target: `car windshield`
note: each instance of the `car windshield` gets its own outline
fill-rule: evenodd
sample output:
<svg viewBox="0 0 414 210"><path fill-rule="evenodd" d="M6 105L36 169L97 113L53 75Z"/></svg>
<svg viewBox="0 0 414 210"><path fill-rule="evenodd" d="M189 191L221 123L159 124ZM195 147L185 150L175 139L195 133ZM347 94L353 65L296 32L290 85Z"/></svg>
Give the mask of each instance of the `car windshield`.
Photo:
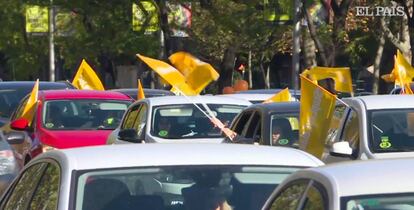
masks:
<svg viewBox="0 0 414 210"><path fill-rule="evenodd" d="M233 209L244 210L251 210L260 209L275 187L279 184L290 174L299 169L295 167L271 167L249 166L168 166L162 167L97 170L93 171L79 171L76 190L76 209L82 210L97 209L177 209L200 210L215 210L219 204L227 205Z"/></svg>
<svg viewBox="0 0 414 210"><path fill-rule="evenodd" d="M205 110L201 104L198 104L198 107L203 108L203 113L193 104L183 104L181 105L170 105L154 107L153 112L153 120L151 128L151 134L154 136L167 139L203 138L213 138L222 137L220 129L215 127L205 115ZM212 104L207 104L213 115L222 121L225 125L229 126L234 117L246 106L236 105Z"/></svg>
<svg viewBox="0 0 414 210"><path fill-rule="evenodd" d="M369 116L370 114L371 124L370 122L371 127L370 132L371 132L370 147L373 152L378 153L395 152L414 151L414 109L405 109L401 110L378 110L370 111Z"/></svg>
<svg viewBox="0 0 414 210"><path fill-rule="evenodd" d="M27 95L30 90L24 91L26 90L10 89L3 89L5 90L0 90L0 105L1 103L0 110L0 117L6 118L10 118L11 115L14 110L18 105L21 99L26 95Z"/></svg>
<svg viewBox="0 0 414 210"><path fill-rule="evenodd" d="M345 197L341 199L341 210L362 210L366 209L375 210L392 210L396 209L403 210L414 210L414 194L410 193L411 194L393 194L371 195L365 195L349 197Z"/></svg>
<svg viewBox="0 0 414 210"><path fill-rule="evenodd" d="M286 113L282 114L274 114L271 116L270 135L272 138L272 142L271 142L273 146L297 146L297 145L299 138L299 113Z"/></svg>
<svg viewBox="0 0 414 210"><path fill-rule="evenodd" d="M100 100L89 99L85 100L60 100L46 101L43 108L42 120L44 128L51 130L91 130L102 129L113 130L118 126L125 111L131 102L127 101L105 100Z"/></svg>

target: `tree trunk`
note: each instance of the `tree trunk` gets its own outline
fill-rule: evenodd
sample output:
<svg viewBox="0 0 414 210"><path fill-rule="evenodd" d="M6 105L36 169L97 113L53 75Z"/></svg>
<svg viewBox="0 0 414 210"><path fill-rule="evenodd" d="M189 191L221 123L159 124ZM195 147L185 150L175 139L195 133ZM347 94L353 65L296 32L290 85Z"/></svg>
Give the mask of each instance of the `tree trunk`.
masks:
<svg viewBox="0 0 414 210"><path fill-rule="evenodd" d="M343 52L344 50L344 46L342 46L342 41L340 35L343 30L345 30L346 17L350 6L352 2L352 0L343 0L338 3L338 0L332 0L331 2L331 6L334 14L333 21L332 41L333 45L333 49L331 55L329 59L330 66L335 66L336 64L336 59L338 56L338 54Z"/></svg>
<svg viewBox="0 0 414 210"><path fill-rule="evenodd" d="M376 55L374 62L373 82L373 90L372 88L373 94L378 94L380 78L380 66L384 48L385 42L385 37L384 33L381 33L379 40L379 45L377 50Z"/></svg>
<svg viewBox="0 0 414 210"><path fill-rule="evenodd" d="M309 68L317 65L316 58L316 51L315 44L314 40L312 40L308 32L306 30L304 34L303 32L303 42L302 50L304 57L304 62L305 64L304 69Z"/></svg>
<svg viewBox="0 0 414 210"><path fill-rule="evenodd" d="M305 41L304 45L308 45L306 44L309 43L309 45L305 47L305 51L304 52L306 57L306 54L313 57L312 61L307 60L307 66L314 66L316 63L315 57L316 59L315 50L315 45L318 50L322 63L323 66L329 66L324 46L323 45L320 41L317 35L316 29L314 25L313 21L308 11L304 6L303 8L303 12L305 16L307 23L308 28L310 37L313 41L312 45L309 41L309 37L306 32L306 34L304 40Z"/></svg>

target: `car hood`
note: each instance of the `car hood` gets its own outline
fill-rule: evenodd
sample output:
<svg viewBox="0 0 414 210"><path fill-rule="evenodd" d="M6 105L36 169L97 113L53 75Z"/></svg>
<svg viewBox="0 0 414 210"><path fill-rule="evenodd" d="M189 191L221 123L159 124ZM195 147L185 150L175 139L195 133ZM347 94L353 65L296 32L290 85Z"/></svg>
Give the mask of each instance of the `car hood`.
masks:
<svg viewBox="0 0 414 210"><path fill-rule="evenodd" d="M44 130L40 136L41 143L60 149L78 147L86 146L101 145L106 144L106 140L108 136L113 130L80 130L60 131L56 131Z"/></svg>

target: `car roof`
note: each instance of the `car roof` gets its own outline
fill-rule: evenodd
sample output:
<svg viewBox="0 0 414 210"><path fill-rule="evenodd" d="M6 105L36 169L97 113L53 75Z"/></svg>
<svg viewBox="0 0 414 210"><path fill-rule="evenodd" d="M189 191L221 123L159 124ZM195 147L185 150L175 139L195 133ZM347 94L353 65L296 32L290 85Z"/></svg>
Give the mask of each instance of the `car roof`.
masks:
<svg viewBox="0 0 414 210"><path fill-rule="evenodd" d="M121 93L108 91L88 90L79 90L76 89L72 90L51 90L39 91L39 97L41 97L45 99L45 100L64 99L81 99L85 98L90 99L101 99L122 100L127 100L131 101L131 98Z"/></svg>
<svg viewBox="0 0 414 210"><path fill-rule="evenodd" d="M222 144L198 144L185 143L181 144L134 144L112 145L85 147L53 151L43 154L37 158L50 158L63 162L68 165L69 169L80 170L107 168L137 167L156 166L193 165L226 165L279 166L311 167L315 166L324 165L321 161L311 155L297 149L282 147L273 147L254 145Z"/></svg>
<svg viewBox="0 0 414 210"><path fill-rule="evenodd" d="M296 102L292 101L293 102L286 102L268 103L254 104L245 109L247 110L256 109L262 110L263 112L270 113L277 113L294 112L298 112L299 114L300 108L300 102Z"/></svg>
<svg viewBox="0 0 414 210"><path fill-rule="evenodd" d="M30 90L34 87L35 81L3 81L1 82L0 83L0 90L3 89L26 89ZM39 88L40 90L57 89L74 89L74 88L70 83L65 81L59 82L40 81L39 84Z"/></svg>
<svg viewBox="0 0 414 210"><path fill-rule="evenodd" d="M337 196L347 196L373 194L401 193L406 192L414 192L414 183L412 180L412 174L414 173L414 169L410 167L414 162L414 158L405 158L401 159L391 159L352 161L332 164L316 168L302 170L297 172L293 176L305 178L323 177L324 180L334 185L334 186L338 192Z"/></svg>
<svg viewBox="0 0 414 210"><path fill-rule="evenodd" d="M410 108L414 108L414 98L410 95L368 95L370 96L365 96L346 98L342 99L346 102L348 100L358 100L362 102L365 106L367 110L388 109L397 109Z"/></svg>
<svg viewBox="0 0 414 210"><path fill-rule="evenodd" d="M143 89L145 94L158 95L174 95L174 93L168 90L156 89L151 89L145 88ZM120 89L112 89L108 91L122 92L121 93L129 94L133 94L137 95L138 90L136 89L138 88L124 88Z"/></svg>
<svg viewBox="0 0 414 210"><path fill-rule="evenodd" d="M247 106L251 104L250 102L246 100L223 96L218 96L203 95L199 96L169 96L157 97L142 99L148 101L151 105L152 106L164 105L185 104L199 103L214 104L226 104L243 105Z"/></svg>
<svg viewBox="0 0 414 210"><path fill-rule="evenodd" d="M237 92L239 93L244 94L273 94L273 95L285 89L280 89L276 88L278 89L254 89L242 91ZM290 93L295 95L299 95L301 94L300 90L296 90L290 89L289 90Z"/></svg>

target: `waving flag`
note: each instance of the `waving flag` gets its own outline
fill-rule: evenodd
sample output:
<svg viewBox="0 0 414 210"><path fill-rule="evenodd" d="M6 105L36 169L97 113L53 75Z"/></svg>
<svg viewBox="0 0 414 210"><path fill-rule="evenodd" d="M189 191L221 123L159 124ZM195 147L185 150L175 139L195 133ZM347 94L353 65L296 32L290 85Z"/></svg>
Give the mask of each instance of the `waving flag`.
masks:
<svg viewBox="0 0 414 210"><path fill-rule="evenodd" d="M286 88L281 91L277 93L273 96L268 99L266 99L263 103L281 102L288 102L293 101L290 93L288 88Z"/></svg>
<svg viewBox="0 0 414 210"><path fill-rule="evenodd" d="M326 139L328 131L328 126L333 115L336 99L337 97L305 77L301 75L301 89L300 112L300 123L299 127L300 139L299 143L301 149L310 153L317 157L321 158L324 148L325 139Z"/></svg>
<svg viewBox="0 0 414 210"><path fill-rule="evenodd" d="M29 125L30 125L34 117L37 102L38 98L39 83L39 79L37 79L35 83L29 98L25 106L23 111L22 118L26 119L29 121Z"/></svg>
<svg viewBox="0 0 414 210"><path fill-rule="evenodd" d="M188 53L184 52L177 52L169 57L170 62L182 73L185 78L187 84L198 94L212 81L218 80L219 75L215 69L209 64L200 60Z"/></svg>
<svg viewBox="0 0 414 210"><path fill-rule="evenodd" d="M72 82L72 83L77 89L94 90L104 90L102 83L97 75L90 65L87 63L85 59L83 59Z"/></svg>
<svg viewBox="0 0 414 210"><path fill-rule="evenodd" d="M411 82L414 77L414 69L404 57L402 53L398 50L397 51L397 55L393 57L395 61L394 63L394 67L391 73L389 74L382 75L381 78L385 80L387 82L395 82L395 85L402 87L402 93L405 94L411 94L412 92L410 85Z"/></svg>
<svg viewBox="0 0 414 210"><path fill-rule="evenodd" d="M352 80L350 70L348 67L341 67L337 68L327 67L323 67L315 66L317 67L313 67L309 70L303 71L303 75L310 77L311 79L315 81L320 80L331 78L335 81L335 89L336 91L345 92L353 94Z"/></svg>
<svg viewBox="0 0 414 210"><path fill-rule="evenodd" d="M158 74L159 76L167 82L173 87L172 91L177 94L193 95L197 95L197 93L187 84L184 76L176 69L172 66L167 63L164 62L156 59L154 59L137 54L138 59L139 58Z"/></svg>

